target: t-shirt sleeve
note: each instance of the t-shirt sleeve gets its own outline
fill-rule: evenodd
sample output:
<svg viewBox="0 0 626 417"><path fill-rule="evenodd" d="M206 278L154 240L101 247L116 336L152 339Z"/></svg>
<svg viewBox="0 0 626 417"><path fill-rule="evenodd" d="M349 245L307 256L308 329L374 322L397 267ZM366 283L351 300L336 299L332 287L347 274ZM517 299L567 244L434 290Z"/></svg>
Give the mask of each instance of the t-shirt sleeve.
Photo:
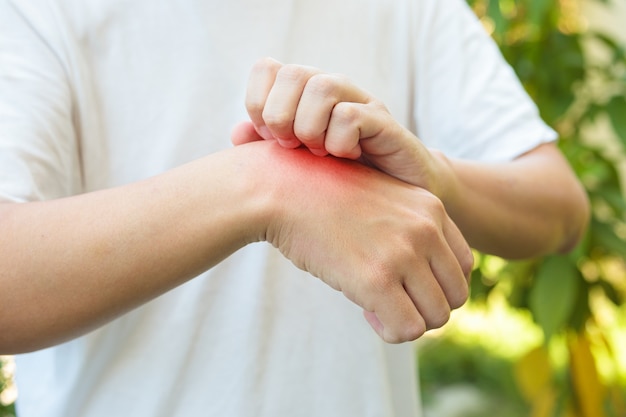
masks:
<svg viewBox="0 0 626 417"><path fill-rule="evenodd" d="M543 143L556 140L557 134L541 120L537 108L525 91L513 70L504 59L495 43L488 35L473 12L463 0L432 0L427 12L422 18L417 66L415 118L417 134L427 146L438 149L452 157L486 161L504 161L512 159Z"/></svg>
<svg viewBox="0 0 626 417"><path fill-rule="evenodd" d="M54 40L42 29L46 16L45 9L29 10L22 3L0 0L0 201L22 202L58 198L76 193L80 184L80 168L75 130L72 121L72 102L71 91L64 68L52 44Z"/></svg>

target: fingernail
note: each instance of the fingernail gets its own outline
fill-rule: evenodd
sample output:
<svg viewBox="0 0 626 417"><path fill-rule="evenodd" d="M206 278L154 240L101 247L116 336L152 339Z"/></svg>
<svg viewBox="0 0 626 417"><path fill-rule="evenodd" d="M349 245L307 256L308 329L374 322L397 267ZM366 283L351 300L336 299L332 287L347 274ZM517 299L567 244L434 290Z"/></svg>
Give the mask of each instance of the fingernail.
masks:
<svg viewBox="0 0 626 417"><path fill-rule="evenodd" d="M278 143L283 147L288 148L296 148L300 146L301 144L300 140L294 139L279 139L277 138Z"/></svg>
<svg viewBox="0 0 626 417"><path fill-rule="evenodd" d="M266 140L270 140L273 139L273 136L267 126L263 125L257 129L258 134L264 139Z"/></svg>
<svg viewBox="0 0 626 417"><path fill-rule="evenodd" d="M309 148L310 152L315 155L318 156L323 156L321 157L328 155L328 152L324 149Z"/></svg>
<svg viewBox="0 0 626 417"><path fill-rule="evenodd" d="M382 339L384 331L384 326L376 314L376 313L365 310L364 309L363 313L366 319L371 326L381 337Z"/></svg>

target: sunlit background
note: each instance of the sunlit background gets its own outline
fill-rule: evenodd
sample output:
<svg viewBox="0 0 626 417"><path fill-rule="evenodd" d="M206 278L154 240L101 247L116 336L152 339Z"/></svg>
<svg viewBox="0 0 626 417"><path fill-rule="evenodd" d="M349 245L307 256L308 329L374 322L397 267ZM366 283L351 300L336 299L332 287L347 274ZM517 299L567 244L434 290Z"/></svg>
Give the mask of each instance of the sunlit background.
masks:
<svg viewBox="0 0 626 417"><path fill-rule="evenodd" d="M477 265L473 274L471 302L453 314L449 325L422 338L418 344L422 393L427 417L626 417L626 347L626 265L626 203L622 178L626 171L626 0L468 0L488 32L494 38L539 107L543 117L561 136L560 146L588 191L593 209L589 232L579 247L571 254L521 262L510 262L476 253ZM12 383L14 365L10 357L0 357L0 417L13 416L17 391Z"/></svg>
<svg viewBox="0 0 626 417"><path fill-rule="evenodd" d="M560 146L586 187L592 204L592 216L589 233L572 254L521 262L509 262L479 254L472 287L472 302L454 314L449 326L422 339L418 350L423 395L428 417L626 417L626 270L626 234L624 189L626 130L626 0L469 0L486 29L496 41L539 107L543 117L561 136Z"/></svg>

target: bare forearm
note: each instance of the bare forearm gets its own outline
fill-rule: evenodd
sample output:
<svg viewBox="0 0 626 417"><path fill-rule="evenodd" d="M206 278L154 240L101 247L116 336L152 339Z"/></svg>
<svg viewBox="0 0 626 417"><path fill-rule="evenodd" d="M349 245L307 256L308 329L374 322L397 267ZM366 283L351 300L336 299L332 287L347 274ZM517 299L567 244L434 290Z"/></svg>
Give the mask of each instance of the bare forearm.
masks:
<svg viewBox="0 0 626 417"><path fill-rule="evenodd" d="M449 160L455 180L449 192L442 197L449 213L461 229L472 246L482 251L511 259L538 256L550 253L567 251L578 242L586 225L589 210L586 195L564 159L553 145L545 145L511 162L498 164L488 164L458 160Z"/></svg>
<svg viewBox="0 0 626 417"><path fill-rule="evenodd" d="M392 343L416 339L427 329L443 326L451 309L460 306L467 298L467 281L473 260L469 246L441 203L432 194L356 162L331 157L320 158L303 149L284 149L273 141L261 141L238 146L143 182L119 188L51 202L0 205L0 336L0 353L24 352L56 344L86 332L197 275L250 241L267 240L295 265L317 277L363 308L367 319L383 339Z"/></svg>
<svg viewBox="0 0 626 417"><path fill-rule="evenodd" d="M60 342L89 330L155 297L207 269L250 241L262 238L258 213L262 213L255 197L255 173L248 172L243 155L245 147L210 156L157 177L127 186L54 201L18 204L5 204L0 207L0 337L0 349L5 352L27 351Z"/></svg>

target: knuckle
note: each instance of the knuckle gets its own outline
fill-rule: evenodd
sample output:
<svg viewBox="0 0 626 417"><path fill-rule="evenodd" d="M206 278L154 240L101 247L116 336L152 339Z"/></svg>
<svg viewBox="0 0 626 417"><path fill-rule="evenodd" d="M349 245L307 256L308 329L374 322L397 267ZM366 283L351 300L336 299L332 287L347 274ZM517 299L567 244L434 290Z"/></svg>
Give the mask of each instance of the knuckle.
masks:
<svg viewBox="0 0 626 417"><path fill-rule="evenodd" d="M470 276L474 266L474 257L472 252L470 248L466 246L464 253L461 257L460 261L460 265L463 273L466 278Z"/></svg>
<svg viewBox="0 0 626 417"><path fill-rule="evenodd" d="M263 119L265 123L270 129L275 130L283 130L291 128L293 122L292 118L290 114L286 112L275 112L264 109L262 115Z"/></svg>
<svg viewBox="0 0 626 417"><path fill-rule="evenodd" d="M248 93L246 94L245 105L248 112L255 114L261 114L265 105L265 96L257 94L251 94L251 92L255 90L250 88L256 84L251 80L255 80L258 82L259 79L271 81L275 79L277 73L283 64L270 57L264 57L256 61L253 65L251 71L251 76L248 87Z"/></svg>
<svg viewBox="0 0 626 417"><path fill-rule="evenodd" d="M249 113L260 114L263 112L264 106L265 104L259 97L255 96L253 97L246 97L245 102L245 106L247 110Z"/></svg>
<svg viewBox="0 0 626 417"><path fill-rule="evenodd" d="M332 75L323 73L312 75L307 82L306 87L307 91L311 93L319 96L326 97L334 96L337 86L337 77Z"/></svg>
<svg viewBox="0 0 626 417"><path fill-rule="evenodd" d="M415 320L405 324L401 330L396 332L391 332L385 333L383 338L385 342L392 344L397 344L416 340L417 339L424 335L427 330L426 326L424 322L420 320Z"/></svg>
<svg viewBox="0 0 626 417"><path fill-rule="evenodd" d="M419 338L424 335L427 329L425 323L422 321L416 321L409 326L408 325L406 331L405 329L404 341L410 341L415 340Z"/></svg>
<svg viewBox="0 0 626 417"><path fill-rule="evenodd" d="M368 105L375 109L384 113L389 114L389 116L391 116L390 112L386 105L381 101L375 98L371 98Z"/></svg>
<svg viewBox="0 0 626 417"><path fill-rule="evenodd" d="M354 125L356 121L358 121L361 113L358 107L353 104L355 103L345 102L340 102L333 108L332 115L333 119L345 125Z"/></svg>
<svg viewBox="0 0 626 417"><path fill-rule="evenodd" d="M262 57L254 63L252 68L252 72L263 72L272 73L276 71L282 65L277 61L270 57Z"/></svg>
<svg viewBox="0 0 626 417"><path fill-rule="evenodd" d="M295 123L294 126L294 133L296 137L306 144L323 138L323 132L319 132L315 127L307 124Z"/></svg>
<svg viewBox="0 0 626 417"><path fill-rule="evenodd" d="M451 309L456 309L460 307L465 304L469 297L469 287L466 282L463 285L457 286L455 293L450 296L448 300Z"/></svg>
<svg viewBox="0 0 626 417"><path fill-rule="evenodd" d="M422 204L426 206L432 212L439 215L443 215L446 211L444 204L438 197L433 194L429 192L425 192L424 195Z"/></svg>
<svg viewBox="0 0 626 417"><path fill-rule="evenodd" d="M366 262L366 268L363 277L364 286L363 289L374 297L379 297L383 295L391 294L399 289L402 284L402 279L395 266L400 264L392 260L382 257L379 259L371 259Z"/></svg>
<svg viewBox="0 0 626 417"><path fill-rule="evenodd" d="M441 327L445 325L449 321L450 317L450 309L446 307L447 308L442 308L437 311L433 312L430 317L427 318L426 323L428 329L436 329Z"/></svg>
<svg viewBox="0 0 626 417"><path fill-rule="evenodd" d="M310 76L311 69L300 65L292 64L286 64L281 67L278 71L276 78L283 81L292 82L296 82L301 81L305 79Z"/></svg>
<svg viewBox="0 0 626 417"><path fill-rule="evenodd" d="M396 244L392 256L393 256L392 260L398 265L403 266L408 265L412 265L418 260L420 256L419 252L415 249L414 239L410 236L398 236L399 240Z"/></svg>
<svg viewBox="0 0 626 417"><path fill-rule="evenodd" d="M445 208L440 199L426 191L425 198L420 199L419 211L414 212L418 220L415 224L415 230L413 233L427 234L427 238L433 238L437 235L442 235L443 231L443 225L447 216Z"/></svg>
<svg viewBox="0 0 626 417"><path fill-rule="evenodd" d="M437 241L443 239L443 234L440 226L435 219L429 218L425 218L419 226L419 229L416 229L416 233L419 237L427 242L432 242Z"/></svg>
<svg viewBox="0 0 626 417"><path fill-rule="evenodd" d="M412 245L407 242L400 240L395 240L395 244L386 248L380 247L373 253L369 257L366 261L367 275L369 285L373 290L382 291L389 291L403 285L403 272L407 264L411 264L416 255Z"/></svg>

